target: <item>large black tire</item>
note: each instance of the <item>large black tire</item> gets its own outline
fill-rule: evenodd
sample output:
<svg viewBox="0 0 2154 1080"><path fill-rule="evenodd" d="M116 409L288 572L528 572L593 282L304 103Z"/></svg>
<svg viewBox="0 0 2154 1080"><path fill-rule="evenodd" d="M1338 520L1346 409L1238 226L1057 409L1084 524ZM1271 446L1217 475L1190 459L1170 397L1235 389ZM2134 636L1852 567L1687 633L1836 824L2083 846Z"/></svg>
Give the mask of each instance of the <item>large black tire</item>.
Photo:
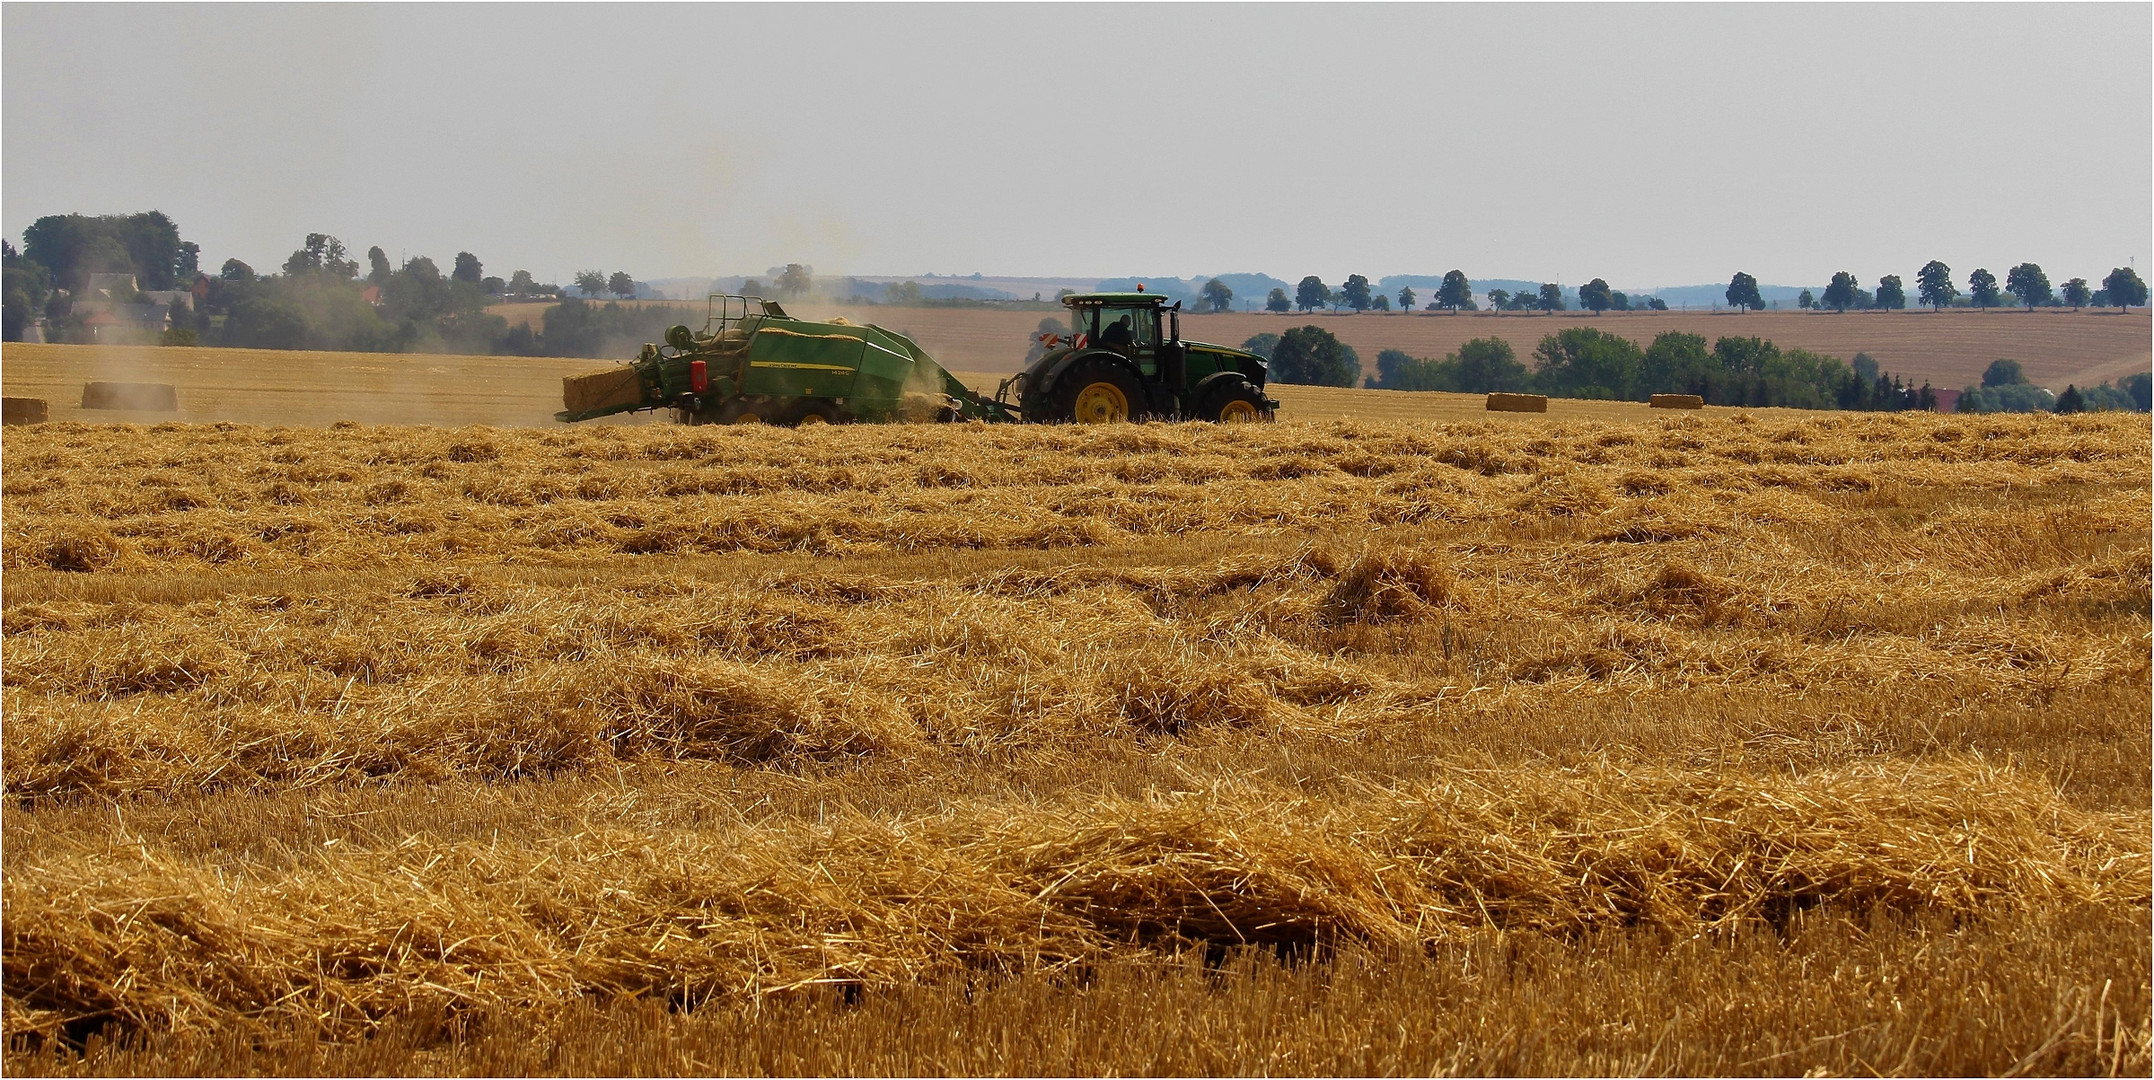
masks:
<svg viewBox="0 0 2154 1080"><path fill-rule="evenodd" d="M1148 404L1138 380L1124 367L1102 357L1091 357L1077 361L1057 379L1055 420L1088 424L1143 420L1148 418Z"/></svg>
<svg viewBox="0 0 2154 1080"><path fill-rule="evenodd" d="M1207 389L1198 403L1195 418L1218 423L1245 422L1266 422L1273 419L1273 415L1260 391L1249 382L1236 378L1220 382Z"/></svg>

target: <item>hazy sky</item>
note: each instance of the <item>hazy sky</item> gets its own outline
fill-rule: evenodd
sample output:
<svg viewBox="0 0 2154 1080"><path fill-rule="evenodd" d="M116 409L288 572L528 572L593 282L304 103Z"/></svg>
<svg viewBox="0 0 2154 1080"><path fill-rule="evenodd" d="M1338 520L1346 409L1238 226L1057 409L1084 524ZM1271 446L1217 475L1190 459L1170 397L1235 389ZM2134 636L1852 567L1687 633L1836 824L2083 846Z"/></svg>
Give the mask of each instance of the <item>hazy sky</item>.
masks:
<svg viewBox="0 0 2154 1080"><path fill-rule="evenodd" d="M752 272L798 260L824 273L1046 275L1269 273L1286 277L1465 271L1474 278L1606 279L1621 289L1725 280L1739 268L1768 283L1811 284L1847 268L1867 282L1941 257L1958 271L2039 261L2053 280L2099 276L2154 247L2154 6L2131 5L1449 5L158 6L9 4L0 10L5 92L0 127L0 223L13 241L39 215L164 210L214 266L231 256L274 269L310 230L447 264L458 249L477 252L491 274L527 267L547 281L593 266L648 278Z"/></svg>

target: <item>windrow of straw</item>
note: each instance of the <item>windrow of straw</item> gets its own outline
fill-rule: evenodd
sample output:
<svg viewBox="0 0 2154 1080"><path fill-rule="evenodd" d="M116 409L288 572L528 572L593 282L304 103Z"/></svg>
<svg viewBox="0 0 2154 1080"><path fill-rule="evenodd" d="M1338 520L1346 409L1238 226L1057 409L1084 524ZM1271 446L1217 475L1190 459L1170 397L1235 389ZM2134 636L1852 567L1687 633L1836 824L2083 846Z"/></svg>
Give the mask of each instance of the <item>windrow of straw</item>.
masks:
<svg viewBox="0 0 2154 1080"><path fill-rule="evenodd" d="M1689 534L1733 531L1754 520L1832 521L1835 497L1897 486L2002 491L2123 483L2148 470L2148 440L2124 418L1964 418L1826 415L1797 421L1661 419L1642 427L1360 424L1250 426L1144 425L1118 430L953 427L816 431L643 428L436 431L355 427L318 431L209 426L45 425L11 436L2 564L7 570L124 571L187 567L255 570L332 569L386 562L415 568L444 562L572 564L606 557L751 552L838 554L977 549L1043 550L1137 541L1198 531L1253 536L1292 530L1585 517L1616 537L1643 517L1670 518L1660 495L1677 491ZM1590 509L1536 489L1546 473L1603 495Z"/></svg>
<svg viewBox="0 0 2154 1080"><path fill-rule="evenodd" d="M907 821L842 812L828 821L632 830L586 822L571 835L507 843L386 834L358 837L227 877L215 852L192 853L120 832L10 860L4 957L10 1021L17 1031L93 1015L153 1028L216 1025L240 1016L302 1018L335 1034L420 1007L472 1012L553 1007L587 995L692 1001L838 983L881 987L969 971L1011 972L1091 963L1136 950L1247 943L1318 948L1353 941L1414 948L1481 927L1560 934L1641 923L1683 932L1775 920L1812 905L1964 915L2075 903L2148 903L2148 813L2078 811L2041 784L1973 758L1923 764L1771 778L1599 766L1570 770L1458 768L1436 785L1372 789L1319 804L1251 784L1202 794L966 807Z"/></svg>
<svg viewBox="0 0 2154 1080"><path fill-rule="evenodd" d="M1471 537L1445 544L1301 545L1177 566L1084 565L1002 569L928 580L791 569L708 583L657 578L561 587L465 573L391 577L320 597L226 595L173 605L56 600L17 604L6 611L4 780L17 800L226 788L284 788L373 779L509 779L589 770L650 756L780 766L1079 746L1099 737L1192 737L1243 730L1335 737L1451 716L1473 693L1666 695L1694 687L1753 688L1782 694L1974 694L2031 704L2145 683L2148 657L2129 626L2080 623L2078 613L2144 610L2147 548L2024 552L1942 592L1935 569L1917 575L1897 564L1831 568L1780 543L1718 543L1678 560L1645 545L1486 544ZM1774 581L1777 570L1812 560L1800 589Z"/></svg>

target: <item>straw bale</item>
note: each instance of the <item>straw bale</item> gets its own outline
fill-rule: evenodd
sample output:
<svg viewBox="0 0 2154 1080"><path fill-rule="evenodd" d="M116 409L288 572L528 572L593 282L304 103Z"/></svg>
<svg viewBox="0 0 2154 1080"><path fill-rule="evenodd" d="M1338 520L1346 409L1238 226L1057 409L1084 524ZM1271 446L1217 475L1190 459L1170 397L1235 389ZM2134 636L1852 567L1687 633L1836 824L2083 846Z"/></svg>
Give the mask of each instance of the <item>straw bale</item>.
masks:
<svg viewBox="0 0 2154 1080"><path fill-rule="evenodd" d="M1685 394L1651 394L1649 398L1649 407L1665 409L1700 409L1705 405L1702 396Z"/></svg>
<svg viewBox="0 0 2154 1080"><path fill-rule="evenodd" d="M120 409L146 411L176 411L178 407L175 387L171 384L116 382L93 382L84 384L80 406L85 409Z"/></svg>
<svg viewBox="0 0 2154 1080"><path fill-rule="evenodd" d="M643 390L634 367L624 365L563 378L563 401L565 411L584 412L624 406L643 404Z"/></svg>
<svg viewBox="0 0 2154 1080"><path fill-rule="evenodd" d="M43 398L5 397L0 399L0 425L20 425L41 424L49 419L48 403Z"/></svg>
<svg viewBox="0 0 2154 1080"><path fill-rule="evenodd" d="M1547 395L1493 392L1487 395L1486 404L1486 411L1522 412L1543 413L1547 411L1548 400Z"/></svg>

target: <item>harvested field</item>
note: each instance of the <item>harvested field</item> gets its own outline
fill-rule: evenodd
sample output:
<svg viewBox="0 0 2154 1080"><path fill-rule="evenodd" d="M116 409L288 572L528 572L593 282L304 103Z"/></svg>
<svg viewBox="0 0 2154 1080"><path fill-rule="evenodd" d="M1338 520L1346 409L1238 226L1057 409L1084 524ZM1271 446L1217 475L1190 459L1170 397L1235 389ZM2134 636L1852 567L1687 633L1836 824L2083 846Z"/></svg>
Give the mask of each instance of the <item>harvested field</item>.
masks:
<svg viewBox="0 0 2154 1080"><path fill-rule="evenodd" d="M53 345L9 343L0 377L7 392L51 397L52 420L165 422L170 421L325 426L338 422L559 427L552 416L563 408L562 378L587 375L604 362L580 359ZM1483 412L1481 395L1412 393L1273 384L1270 391L1287 419L1324 420L1343 418L1441 420L1478 418ZM76 407L83 381L106 377L153 378L179 387L178 412L87 410ZM1555 419L1644 420L1649 414L1643 403L1558 400L1551 405ZM669 413L636 413L587 421L581 426L671 423ZM977 391L991 395L1003 375L957 372Z"/></svg>
<svg viewBox="0 0 2154 1080"><path fill-rule="evenodd" d="M0 745L4 1002L9 1072L1640 1072L2145 1073L2150 1066L2149 433L2144 418L1666 412L1616 421L1492 415L1465 422L1347 421L1223 427L469 428L43 424L6 435Z"/></svg>

